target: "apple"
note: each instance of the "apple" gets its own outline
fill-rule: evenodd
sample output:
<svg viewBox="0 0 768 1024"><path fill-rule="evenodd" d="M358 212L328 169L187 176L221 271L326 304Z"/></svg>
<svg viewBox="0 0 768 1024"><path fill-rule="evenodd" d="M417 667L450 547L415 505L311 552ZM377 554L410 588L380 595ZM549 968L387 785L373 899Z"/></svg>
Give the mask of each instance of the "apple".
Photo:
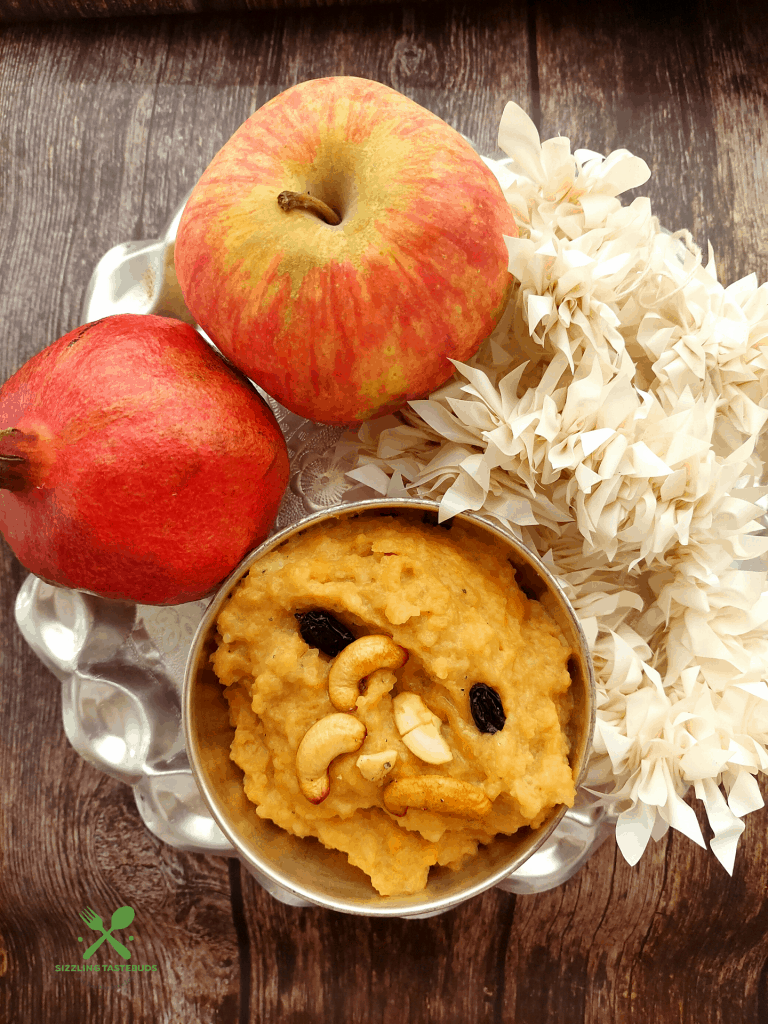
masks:
<svg viewBox="0 0 768 1024"><path fill-rule="evenodd" d="M517 236L514 217L493 174L461 135L432 113L384 84L353 77L331 77L303 82L276 96L252 115L216 155L192 191L181 218L175 248L175 265L181 289L191 314L225 356L287 408L317 423L353 424L398 408L408 401L433 391L453 374L451 359L467 360L501 317L512 285L504 236Z"/></svg>

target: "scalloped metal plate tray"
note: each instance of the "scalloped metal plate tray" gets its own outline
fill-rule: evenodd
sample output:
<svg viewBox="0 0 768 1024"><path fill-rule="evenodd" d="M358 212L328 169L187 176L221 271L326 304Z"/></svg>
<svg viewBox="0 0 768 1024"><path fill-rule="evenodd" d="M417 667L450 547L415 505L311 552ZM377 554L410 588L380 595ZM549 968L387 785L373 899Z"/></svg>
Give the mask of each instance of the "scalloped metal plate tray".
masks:
<svg viewBox="0 0 768 1024"><path fill-rule="evenodd" d="M148 829L166 844L191 852L235 856L234 851L211 817L196 786L185 751L181 715L181 693L186 657L207 600L167 608L116 602L53 586L29 575L17 596L15 618L26 641L62 684L62 719L67 738L81 757L105 773L132 786L138 810ZM183 202L160 239L116 245L97 264L87 290L81 322L89 322L116 313L156 313L194 322L184 304L173 269L173 250ZM346 466L329 455L343 429L315 424L287 411L262 391L283 430L291 458L291 479L274 527L277 531L329 506L380 496L345 477ZM615 817L582 789L551 838L498 887L516 893L542 892L562 884L577 871L615 827ZM290 904L309 905L269 885L274 897ZM485 160L496 174L506 161Z"/></svg>

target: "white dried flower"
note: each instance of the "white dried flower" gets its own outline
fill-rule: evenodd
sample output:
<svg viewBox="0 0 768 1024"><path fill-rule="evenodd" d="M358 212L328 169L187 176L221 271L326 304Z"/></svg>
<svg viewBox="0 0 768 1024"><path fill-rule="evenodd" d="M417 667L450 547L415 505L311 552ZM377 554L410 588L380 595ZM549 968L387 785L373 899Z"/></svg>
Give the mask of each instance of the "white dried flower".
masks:
<svg viewBox="0 0 768 1024"><path fill-rule="evenodd" d="M619 804L617 841L628 862L636 863L648 843L673 827L704 846L696 816L684 797L691 787L704 805L714 835L709 846L730 872L745 814L763 805L755 777L768 769L768 590L765 572L733 568L736 561L759 559L768 549L762 526L767 492L761 485L765 457L755 442L768 419L768 285L759 286L753 274L725 289L718 280L711 247L706 266L687 232L671 235L661 229L644 197L624 207L617 196L649 179L647 164L623 149L604 157L587 151L572 153L567 138L540 141L534 125L518 105L506 105L498 142L511 159L491 165L516 216L520 238L507 239L510 269L517 282L502 320L475 356L435 393L342 439L340 454L357 456L353 479L391 497L412 494L439 499L441 520L468 509L492 516L540 554L567 590L589 639L598 681L597 727L588 785L601 799Z"/></svg>

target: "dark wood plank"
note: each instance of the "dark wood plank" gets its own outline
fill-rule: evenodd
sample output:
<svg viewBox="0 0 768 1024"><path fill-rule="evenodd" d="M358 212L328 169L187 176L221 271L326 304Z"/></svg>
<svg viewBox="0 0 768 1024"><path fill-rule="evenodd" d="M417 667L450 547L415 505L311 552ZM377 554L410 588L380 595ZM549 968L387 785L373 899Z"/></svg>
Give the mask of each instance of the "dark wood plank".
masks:
<svg viewBox="0 0 768 1024"><path fill-rule="evenodd" d="M494 890L442 916L419 921L378 920L334 913L314 908L300 909L276 905L246 873L242 884L250 932L252 993L250 1019L296 1024L342 1019L347 1024L383 1024L390 1021L491 1024L515 1020L513 1004L508 1003L503 965L513 925L517 897Z"/></svg>
<svg viewBox="0 0 768 1024"><path fill-rule="evenodd" d="M648 195L661 223L672 230L688 228L705 253L708 240L715 248L722 280L729 282L754 270L762 282L768 278L765 195L766 179L764 119L766 98L768 33L753 3L643 3L636 1L606 8L587 5L577 20L566 2L536 5L535 29L542 139L560 134L571 138L572 149L587 148L602 152L624 147L647 161L652 172L650 182L626 196Z"/></svg>
<svg viewBox="0 0 768 1024"><path fill-rule="evenodd" d="M712 119L717 158L716 191L721 200L717 210L724 209L722 228L713 242L723 270L722 279L730 282L754 271L760 283L768 281L768 211L765 198L768 181L766 122L768 118L768 40L763 7L753 0L733 7L710 0L704 0L702 7L702 49L700 57L712 99Z"/></svg>
<svg viewBox="0 0 768 1024"><path fill-rule="evenodd" d="M0 24L44 20L156 16L163 15L206 14L232 14L268 10L281 10L295 8L355 6L362 2L371 4L386 3L390 0L0 0Z"/></svg>
<svg viewBox="0 0 768 1024"><path fill-rule="evenodd" d="M61 722L60 686L25 646L12 621L12 602L25 574L5 546L0 551L0 619L2 688L0 758L5 783L0 789L0 977L0 1021L55 1021L78 1024L86 1019L113 1019L127 1022L193 1020L208 1023L237 1019L239 967L237 937L232 921L227 861L178 852L154 838L141 822L131 790L84 763L65 740ZM90 935L77 913L90 905L107 921L115 908L127 904L134 908L132 963L156 965L157 971L125 974L56 972L56 965L83 964L83 946L76 937ZM111 964L116 958L107 950L95 953L88 963Z"/></svg>
<svg viewBox="0 0 768 1024"><path fill-rule="evenodd" d="M508 953L506 977L526 978L518 987L514 1021L567 1020L568 999L578 1010L573 1019L595 1024L608 1020L631 1024L646 1024L648 1020L722 1022L761 1021L760 978L768 953L763 872L766 814L751 815L742 841L750 856L738 855L734 878L729 878L711 854L675 833L650 847L639 864L630 869L612 843L607 843L577 876L558 890L528 898L518 898L513 936L516 941ZM560 982L554 987L550 980L557 974Z"/></svg>

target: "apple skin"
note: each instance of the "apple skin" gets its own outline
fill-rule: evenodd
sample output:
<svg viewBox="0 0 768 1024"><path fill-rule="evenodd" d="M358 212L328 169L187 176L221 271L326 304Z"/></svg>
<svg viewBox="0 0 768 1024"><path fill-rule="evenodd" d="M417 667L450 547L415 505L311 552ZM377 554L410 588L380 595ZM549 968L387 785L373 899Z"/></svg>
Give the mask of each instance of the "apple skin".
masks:
<svg viewBox="0 0 768 1024"><path fill-rule="evenodd" d="M444 384L455 370L450 360L467 360L490 333L504 310L512 285L504 236L518 236L514 217L494 176L466 141L438 117L384 84L353 77L332 77L302 82L272 99L250 117L216 155L193 190L180 220L175 249L176 272L188 309L220 350L239 368L287 408L313 421L349 425L396 409ZM303 209L282 210L276 199L285 190L312 194L341 215L336 226Z"/></svg>
<svg viewBox="0 0 768 1024"><path fill-rule="evenodd" d="M180 603L205 597L269 533L289 478L289 461L284 438L271 411L251 383L185 323L157 316L120 314L77 328L32 357L0 389L0 530L23 566L48 582L116 599L159 605Z"/></svg>

